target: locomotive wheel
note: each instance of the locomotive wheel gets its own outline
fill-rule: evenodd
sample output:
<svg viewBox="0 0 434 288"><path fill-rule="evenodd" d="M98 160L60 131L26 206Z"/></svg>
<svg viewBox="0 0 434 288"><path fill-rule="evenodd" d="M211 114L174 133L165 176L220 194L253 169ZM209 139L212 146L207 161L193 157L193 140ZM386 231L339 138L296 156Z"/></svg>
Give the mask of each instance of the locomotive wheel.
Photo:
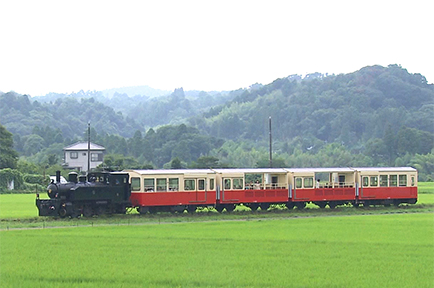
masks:
<svg viewBox="0 0 434 288"><path fill-rule="evenodd" d="M67 213L66 207L61 206L59 209L59 212L58 213L61 218L62 218L66 217Z"/></svg>
<svg viewBox="0 0 434 288"><path fill-rule="evenodd" d="M269 203L261 203L260 206L261 210L264 211L265 211L269 209L270 205Z"/></svg>
<svg viewBox="0 0 434 288"><path fill-rule="evenodd" d="M91 207L87 206L85 206L83 210L83 216L86 217L91 217L93 215L93 211Z"/></svg>
<svg viewBox="0 0 434 288"><path fill-rule="evenodd" d="M97 213L97 215L101 215L105 214L106 210L104 206L98 206L97 209L96 215Z"/></svg>
<svg viewBox="0 0 434 288"><path fill-rule="evenodd" d="M334 209L336 207L336 203L332 202L329 202L328 204L330 208L330 209Z"/></svg>

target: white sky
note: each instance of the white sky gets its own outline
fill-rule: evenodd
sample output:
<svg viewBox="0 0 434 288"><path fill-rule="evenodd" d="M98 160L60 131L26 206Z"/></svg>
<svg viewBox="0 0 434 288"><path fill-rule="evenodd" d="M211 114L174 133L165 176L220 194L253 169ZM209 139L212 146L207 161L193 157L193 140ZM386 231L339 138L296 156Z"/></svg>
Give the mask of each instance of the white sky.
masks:
<svg viewBox="0 0 434 288"><path fill-rule="evenodd" d="M249 86L255 82L267 84L278 78L293 74L320 73L349 73L369 65L400 64L410 72L423 74L431 84L434 79L434 0L361 1L275 1L271 0L255 1L191 1L187 0L177 1L90 1L41 1L1 0L0 8L0 91L7 92L11 90L32 96L43 95L49 92L68 93L81 90L100 90L120 87L144 85L167 90L182 87L186 90L231 90Z"/></svg>

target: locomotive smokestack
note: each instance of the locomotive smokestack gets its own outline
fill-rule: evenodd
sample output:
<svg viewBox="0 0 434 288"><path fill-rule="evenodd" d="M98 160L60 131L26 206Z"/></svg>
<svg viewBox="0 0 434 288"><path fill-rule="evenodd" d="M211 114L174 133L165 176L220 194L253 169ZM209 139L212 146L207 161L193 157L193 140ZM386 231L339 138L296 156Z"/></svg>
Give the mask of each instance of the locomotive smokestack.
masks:
<svg viewBox="0 0 434 288"><path fill-rule="evenodd" d="M56 183L60 183L61 180L60 179L61 173L58 169L56 172Z"/></svg>

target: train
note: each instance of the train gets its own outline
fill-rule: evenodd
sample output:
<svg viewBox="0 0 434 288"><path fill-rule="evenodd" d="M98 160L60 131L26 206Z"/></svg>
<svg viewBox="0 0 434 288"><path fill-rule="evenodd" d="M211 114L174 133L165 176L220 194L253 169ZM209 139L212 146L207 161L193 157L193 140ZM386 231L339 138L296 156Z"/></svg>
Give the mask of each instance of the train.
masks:
<svg viewBox="0 0 434 288"><path fill-rule="evenodd" d="M403 203L413 204L417 203L417 170L411 167L339 167L337 168L232 168L210 169L175 169L141 170L129 169L119 172L94 172L78 177L77 173L70 173L68 182L63 184L56 180L47 187L47 192L50 199L40 199L38 194L36 201L40 216L51 216L70 217L120 213L125 214L127 210L135 209L141 214L163 212L186 212L193 213L199 208L214 208L219 212L232 212L238 204L248 207L253 211L269 209L272 204L284 205L289 209L304 209L308 203L312 203L320 207L334 209L336 206L350 204L355 207L362 205L366 207L372 205L397 206Z"/></svg>

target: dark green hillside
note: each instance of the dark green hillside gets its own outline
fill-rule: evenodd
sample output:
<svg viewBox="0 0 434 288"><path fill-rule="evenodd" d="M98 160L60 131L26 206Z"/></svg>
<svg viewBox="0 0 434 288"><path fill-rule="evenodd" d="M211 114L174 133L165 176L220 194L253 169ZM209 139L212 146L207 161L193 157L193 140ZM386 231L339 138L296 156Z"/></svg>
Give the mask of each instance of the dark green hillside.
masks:
<svg viewBox="0 0 434 288"><path fill-rule="evenodd" d="M282 141L292 143L301 137L306 148L314 146L321 146L327 143L338 142L350 148L363 147L367 141L383 138L389 124L395 136L402 129L412 132L419 146L428 139L433 139L434 125L434 85L428 85L426 79L421 74L411 74L399 66L392 64L388 67L374 66L364 68L354 73L327 77L318 73L308 75L302 80L295 76L279 79L258 89L247 90L233 100L204 114L205 118L191 120L203 131L208 131L215 136L233 140L248 140L259 141L268 139L268 116L273 118L273 138L277 141ZM432 149L425 147L415 153L426 153Z"/></svg>
<svg viewBox="0 0 434 288"><path fill-rule="evenodd" d="M52 144L67 142L66 139L72 139L81 138L87 126L88 121L91 121L93 128L100 133L117 134L130 138L139 127L133 120L124 118L120 112L116 112L111 108L91 98L78 100L73 98L61 98L49 103L41 103L37 101L32 102L27 95L20 95L12 92L0 94L0 121L14 136L15 145L18 151L22 151L27 155L31 155Z"/></svg>
<svg viewBox="0 0 434 288"><path fill-rule="evenodd" d="M237 90L230 93L209 93L202 91L190 91L184 92L183 88L178 88L171 94L167 96L163 96L156 98L146 99L139 101L135 101L135 105L125 114L133 118L139 123L141 123L147 127L153 127L168 124L177 124L186 122L186 119L198 115L214 106L222 104L237 95Z"/></svg>

